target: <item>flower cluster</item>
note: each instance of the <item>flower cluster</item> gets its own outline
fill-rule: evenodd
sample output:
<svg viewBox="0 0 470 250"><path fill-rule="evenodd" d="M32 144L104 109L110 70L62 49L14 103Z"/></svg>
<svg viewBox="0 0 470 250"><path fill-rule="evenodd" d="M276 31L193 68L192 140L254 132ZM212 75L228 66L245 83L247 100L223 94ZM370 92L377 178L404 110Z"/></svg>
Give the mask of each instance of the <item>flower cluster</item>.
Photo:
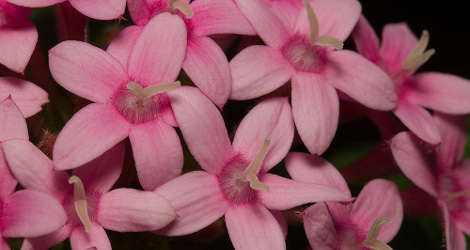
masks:
<svg viewBox="0 0 470 250"><path fill-rule="evenodd" d="M361 4L356 0L32 0L0 0L0 249L9 249L15 242L6 238L20 238L21 249L47 249L68 240L72 249L120 249L107 232L149 232L147 238L192 235L200 242L220 237L226 230L234 249L286 249L288 226L302 223L308 242L313 249L392 249L390 242L400 230L404 216L434 214L441 225L447 249L466 250L465 234L470 234L470 163L463 158L467 135L466 115L470 113L470 81L451 74L418 71L436 51L428 48L430 33L424 30L418 39L404 22L384 26L381 41L361 11ZM336 166L320 156L330 151L345 109L380 131L376 148L340 172ZM48 40L29 19L32 11L54 5L57 41L49 48L47 60L38 41ZM97 43L91 42L91 28L93 20L120 20L107 37L102 36ZM387 176L396 172L410 187L400 187ZM249 110L242 106L244 118L236 119L235 107L248 101ZM357 49L347 49L344 43L351 36ZM229 119L235 119L236 129L231 129ZM292 220L292 211L302 211ZM218 228L223 217L226 228ZM143 242L143 248L153 247Z"/></svg>

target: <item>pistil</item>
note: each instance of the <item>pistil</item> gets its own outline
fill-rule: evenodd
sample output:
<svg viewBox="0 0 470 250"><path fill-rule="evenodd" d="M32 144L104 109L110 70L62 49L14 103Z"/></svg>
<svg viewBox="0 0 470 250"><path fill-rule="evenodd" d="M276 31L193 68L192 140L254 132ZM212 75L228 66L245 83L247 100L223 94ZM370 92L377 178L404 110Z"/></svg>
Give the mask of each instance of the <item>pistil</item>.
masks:
<svg viewBox="0 0 470 250"><path fill-rule="evenodd" d="M403 62L401 66L403 70L412 71L416 70L429 60L431 56L435 53L435 49L432 49L425 51L428 45L429 39L429 33L427 30L423 30L423 31L418 43L411 51Z"/></svg>
<svg viewBox="0 0 470 250"><path fill-rule="evenodd" d="M126 88L130 90L133 94L141 100L146 100L158 94L169 91L181 86L181 83L178 81L175 82L162 84L154 85L146 87L145 88L138 84L134 82L129 82L126 86Z"/></svg>
<svg viewBox="0 0 470 250"><path fill-rule="evenodd" d="M91 228L91 223L88 212L88 207L87 203L86 196L83 184L80 178L76 176L72 176L68 179L69 184L74 184L74 204L75 210L80 220L84 226L86 232L89 232Z"/></svg>
<svg viewBox="0 0 470 250"><path fill-rule="evenodd" d="M168 2L167 6L168 12L172 13L177 9L184 13L187 19L189 19L193 17L194 16L194 12L190 5L185 2L174 0L168 0Z"/></svg>
<svg viewBox="0 0 470 250"><path fill-rule="evenodd" d="M366 238L363 243L363 246L371 249L378 250L392 250L392 248L385 243L381 241L377 240L377 237L381 228L383 224L389 221L389 218L385 217L380 217L376 219L375 219L372 226L367 235Z"/></svg>
<svg viewBox="0 0 470 250"><path fill-rule="evenodd" d="M262 146L248 166L243 173L242 176L241 180L245 182L249 182L250 183L250 187L255 190L264 190L269 191L269 186L259 181L258 176L257 176L261 168L263 160L268 152L270 141L270 137L266 137L264 141Z"/></svg>
<svg viewBox="0 0 470 250"><path fill-rule="evenodd" d="M336 49L336 50L340 50L344 47L342 41L334 37L325 35L321 36L319 36L319 25L318 20L315 13L313 9L308 1L304 0L302 3L306 6L307 13L309 24L309 44L313 46L315 45L322 46L332 47Z"/></svg>

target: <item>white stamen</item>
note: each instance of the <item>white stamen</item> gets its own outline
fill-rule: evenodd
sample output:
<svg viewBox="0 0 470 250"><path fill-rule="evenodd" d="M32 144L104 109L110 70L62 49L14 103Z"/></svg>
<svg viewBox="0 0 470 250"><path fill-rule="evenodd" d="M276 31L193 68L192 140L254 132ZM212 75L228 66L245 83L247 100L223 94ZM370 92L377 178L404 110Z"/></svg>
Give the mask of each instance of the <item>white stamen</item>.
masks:
<svg viewBox="0 0 470 250"><path fill-rule="evenodd" d="M464 191L460 191L458 192L452 193L449 195L447 196L452 199L453 199L468 195L470 195L470 190L462 190Z"/></svg>
<svg viewBox="0 0 470 250"><path fill-rule="evenodd" d="M80 178L76 176L72 176L68 179L69 184L74 184L74 206L77 214L80 220L84 226L86 232L89 232L91 228L91 221L90 221L88 213L86 196L83 184Z"/></svg>
<svg viewBox="0 0 470 250"><path fill-rule="evenodd" d="M126 88L130 90L135 96L142 100L145 100L151 98L151 97L161 93L169 91L181 86L181 83L178 81L174 82L155 85L149 86L144 88L140 85L134 82L129 82L126 86Z"/></svg>
<svg viewBox="0 0 470 250"><path fill-rule="evenodd" d="M377 240L377 237L381 228L383 224L389 221L389 218L385 217L380 217L376 219L375 219L372 226L367 235L366 238L363 243L363 246L369 248L376 250L392 250L392 248L385 243L381 241Z"/></svg>
<svg viewBox="0 0 470 250"><path fill-rule="evenodd" d="M264 190L269 191L269 186L259 181L258 177L257 176L261 168L262 163L264 159L268 152L270 141L270 137L266 137L260 149L245 170L242 175L242 180L244 181L248 181L250 182L250 186L252 189L259 190Z"/></svg>
<svg viewBox="0 0 470 250"><path fill-rule="evenodd" d="M173 0L168 0L168 3L167 8L170 13L172 13L177 9L178 9L183 13L184 13L187 19L189 19L193 17L194 16L194 12L190 5L185 2Z"/></svg>
<svg viewBox="0 0 470 250"><path fill-rule="evenodd" d="M324 46L334 47L337 50L342 50L343 48L343 42L337 38L325 35L321 36L318 36L315 42L315 45Z"/></svg>
<svg viewBox="0 0 470 250"><path fill-rule="evenodd" d="M144 98L144 94L143 87L140 85L134 82L128 82L128 85L127 83L126 88L130 90L134 95L140 99L142 99Z"/></svg>
<svg viewBox="0 0 470 250"><path fill-rule="evenodd" d="M427 30L423 30L423 32L417 44L411 51L403 62L402 65L402 69L411 71L416 70L429 60L431 56L435 53L435 49L431 49L425 52L426 47L427 48L429 40L429 33Z"/></svg>

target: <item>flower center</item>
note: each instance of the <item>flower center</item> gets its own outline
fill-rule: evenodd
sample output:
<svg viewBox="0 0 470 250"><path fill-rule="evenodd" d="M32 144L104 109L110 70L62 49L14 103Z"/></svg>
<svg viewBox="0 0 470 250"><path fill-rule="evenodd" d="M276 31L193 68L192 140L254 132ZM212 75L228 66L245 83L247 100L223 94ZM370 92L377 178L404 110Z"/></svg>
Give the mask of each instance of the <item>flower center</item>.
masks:
<svg viewBox="0 0 470 250"><path fill-rule="evenodd" d="M158 95L159 94L169 91L181 86L180 82L177 81L172 83L160 84L144 87L134 82L128 82L126 86L118 90L115 94L113 100L114 105L123 116L131 123L141 123L153 120L156 118L161 107Z"/></svg>
<svg viewBox="0 0 470 250"><path fill-rule="evenodd" d="M377 240L377 237L381 228L383 224L389 221L389 218L385 217L380 217L376 219L375 219L372 226L367 235L366 238L363 243L363 246L369 248L376 250L392 250L392 248L385 243L381 241Z"/></svg>
<svg viewBox="0 0 470 250"><path fill-rule="evenodd" d="M190 5L185 2L173 0L168 0L167 4L167 8L168 12L174 14L175 11L178 10L185 15L186 18L189 19L193 17L194 16L194 12Z"/></svg>
<svg viewBox="0 0 470 250"><path fill-rule="evenodd" d="M76 176L71 176L69 179L69 183L74 185L73 192L73 207L71 201L67 202L66 208L68 216L73 226L83 225L85 227L85 231L89 232L91 228L91 222L90 217L94 219L97 206L97 200L99 199L99 195L86 195L84 187L82 182L80 178Z"/></svg>

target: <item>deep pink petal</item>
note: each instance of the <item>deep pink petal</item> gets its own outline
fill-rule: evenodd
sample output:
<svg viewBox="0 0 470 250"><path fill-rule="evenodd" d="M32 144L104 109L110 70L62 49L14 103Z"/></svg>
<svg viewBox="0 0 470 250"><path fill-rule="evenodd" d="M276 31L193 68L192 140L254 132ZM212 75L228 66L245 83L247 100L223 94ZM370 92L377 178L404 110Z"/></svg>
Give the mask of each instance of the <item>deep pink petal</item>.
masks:
<svg viewBox="0 0 470 250"><path fill-rule="evenodd" d="M175 211L168 201L157 194L152 192L129 189L116 189L103 195L100 201L98 217L99 222L104 228L115 231L122 232L132 232L157 230L169 224L176 216Z"/></svg>
<svg viewBox="0 0 470 250"><path fill-rule="evenodd" d="M47 92L42 89L35 84L24 80L11 77L0 77L0 101L5 100L9 95L11 98L22 112L25 118L27 118L39 112L42 108L41 106L49 101Z"/></svg>
<svg viewBox="0 0 470 250"><path fill-rule="evenodd" d="M264 46L255 45L245 49L236 55L230 62L230 68L232 75L232 91L229 99L239 100L243 100L256 98L271 92L289 81L295 73L294 69L279 50Z"/></svg>
<svg viewBox="0 0 470 250"><path fill-rule="evenodd" d="M428 111L421 107L417 105L403 100L398 103L397 108L393 112L401 121L411 131L417 136L421 139L434 146L439 144L442 139L440 132L433 119L431 115Z"/></svg>
<svg viewBox="0 0 470 250"><path fill-rule="evenodd" d="M438 203L441 209L441 213L444 220L445 239L446 249L449 250L463 250L467 249L466 246L466 241L465 237L463 233L460 229L459 230L453 221L452 222L448 208L444 202L440 202Z"/></svg>
<svg viewBox="0 0 470 250"><path fill-rule="evenodd" d="M144 26L151 20L155 13L166 12L167 10L167 1L163 1L141 0L127 0L127 6L133 22L137 25Z"/></svg>
<svg viewBox="0 0 470 250"><path fill-rule="evenodd" d="M98 192L104 193L110 190L118 179L121 174L124 160L125 147L123 142L120 142L108 150L98 157L82 166L73 170L72 174L78 176L81 180L83 184L86 189L92 189Z"/></svg>
<svg viewBox="0 0 470 250"><path fill-rule="evenodd" d="M153 85L159 83L167 83L175 81L180 71L186 51L187 41L187 36L186 27L183 21L179 16L168 13L161 13L153 18L145 27L136 42L129 59L128 71L131 78L143 86Z"/></svg>
<svg viewBox="0 0 470 250"><path fill-rule="evenodd" d="M142 186L146 190L153 190L164 183L180 175L183 167L183 152L179 137L174 129L169 125L163 122L157 120L157 122L149 122L134 126L131 130L129 137L132 145L132 149L135 161L138 178Z"/></svg>
<svg viewBox="0 0 470 250"><path fill-rule="evenodd" d="M178 217L166 227L155 232L161 234L169 236L175 236L193 233L209 225L224 215L230 206L220 190L218 181L215 176L202 171L193 171L176 178L156 189L155 192L167 199L174 208Z"/></svg>
<svg viewBox="0 0 470 250"><path fill-rule="evenodd" d="M311 153L320 155L328 148L335 134L337 128L339 115L339 100L336 90L314 74L298 73L292 79L292 112L296 127L303 142Z"/></svg>
<svg viewBox="0 0 470 250"><path fill-rule="evenodd" d="M124 13L126 5L126 0L69 0L70 4L80 12L85 15L91 18L101 20L106 20L117 19L122 17Z"/></svg>
<svg viewBox="0 0 470 250"><path fill-rule="evenodd" d="M434 158L426 151L425 146L416 136L409 132L401 132L391 139L390 145L392 153L398 165L404 174L416 185L431 195L435 197L437 196L437 181L432 172L434 167Z"/></svg>
<svg viewBox="0 0 470 250"><path fill-rule="evenodd" d="M359 53L367 59L375 63L379 60L379 39L376 34L373 28L367 20L362 14L352 33L353 38L357 49Z"/></svg>
<svg viewBox="0 0 470 250"><path fill-rule="evenodd" d="M15 103L11 98L7 98L0 102L0 142L3 142L7 140L14 139L20 139L29 140L27 124L23 115L18 107Z"/></svg>
<svg viewBox="0 0 470 250"><path fill-rule="evenodd" d="M0 53L0 64L4 65L12 70L23 74L26 67L36 46L38 39L38 33L36 28L31 22L27 21L23 21L16 25L10 26L2 26L0 29L0 46L2 49L2 53ZM21 46L17 45L21 44Z"/></svg>
<svg viewBox="0 0 470 250"><path fill-rule="evenodd" d="M54 167L59 170L72 169L82 165L96 158L121 141L129 135L131 124L121 116L113 106L104 104L90 104L79 111L69 120L57 138L53 151Z"/></svg>
<svg viewBox="0 0 470 250"><path fill-rule="evenodd" d="M292 152L287 155L285 161L286 169L293 180L305 182L309 182L317 184L320 184L338 189L348 195L351 196L349 188L345 180L340 173L334 166L324 159L317 156L305 153Z"/></svg>
<svg viewBox="0 0 470 250"><path fill-rule="evenodd" d="M261 182L269 186L270 190L268 191L257 191L261 202L269 209L284 210L308 203L324 201L343 201L347 202L351 200L350 195L346 195L341 191L333 187L307 182L296 181L271 174L266 174L260 178ZM298 191L302 189L302 193Z"/></svg>
<svg viewBox="0 0 470 250"><path fill-rule="evenodd" d="M4 200L2 204L1 218L2 232L3 236L8 238L13 237L36 237L51 233L64 225L67 220L67 216L61 204L51 196L36 190L21 190L16 192Z"/></svg>
<svg viewBox="0 0 470 250"><path fill-rule="evenodd" d="M468 101L470 98L470 81L461 77L449 74L433 72L423 73L414 75L408 89L407 87L406 98L411 102L416 103L427 108L445 113L454 114L466 114L470 113L470 105Z"/></svg>
<svg viewBox="0 0 470 250"><path fill-rule="evenodd" d="M188 87L183 86L168 93L171 101L174 112L185 141L192 154L202 168L210 173L215 173L225 165L234 155L234 154L223 119L218 109L196 88Z"/></svg>
<svg viewBox="0 0 470 250"><path fill-rule="evenodd" d="M71 233L70 238L70 242L73 249L86 249L95 248L101 250L112 250L111 245L108 237L105 231L102 226L94 222L91 224L91 228L89 232L85 232L84 227L79 227L75 228Z"/></svg>
<svg viewBox="0 0 470 250"><path fill-rule="evenodd" d="M226 213L225 218L228 233L235 249L285 249L286 245L281 227L270 211L259 203L250 204L231 207Z"/></svg>
<svg viewBox="0 0 470 250"><path fill-rule="evenodd" d="M441 133L442 137L442 141L438 149L437 154L438 168L442 170L451 168L462 159L465 150L465 146L467 141L467 121L466 116L462 115L459 116L455 115L450 115L437 112L434 112L434 120Z"/></svg>
<svg viewBox="0 0 470 250"><path fill-rule="evenodd" d="M69 91L79 96L94 102L105 103L113 96L117 88L124 84L128 81L128 76L125 70L118 60L104 51L87 43L76 41L65 41L52 48L49 52L49 64L52 76L62 86Z"/></svg>
<svg viewBox="0 0 470 250"><path fill-rule="evenodd" d="M251 161L260 149L266 137L270 137L271 140L268 153L265 157L263 169L266 172L280 162L287 154L291 146L294 135L294 125L290 106L287 98L279 97L274 97L261 102L252 109L245 117L240 124L235 135L233 142L233 147L235 151L242 153L245 158Z"/></svg>
<svg viewBox="0 0 470 250"><path fill-rule="evenodd" d="M366 106L373 109L387 111L396 107L397 96L395 92L394 85L390 77L382 70L377 66L355 52L351 51L343 50L333 52L329 54L329 63L322 74L326 81L349 96L353 99Z"/></svg>
<svg viewBox="0 0 470 250"><path fill-rule="evenodd" d="M34 7L32 8L40 7L44 7L51 6L65 1L67 0L9 0L7 1L16 5L27 7Z"/></svg>
<svg viewBox="0 0 470 250"><path fill-rule="evenodd" d="M144 28L140 26L135 25L129 26L120 31L119 33L113 40L109 45L106 50L107 53L113 56L127 69L128 65L128 61L132 50L137 40L143 29Z"/></svg>
<svg viewBox="0 0 470 250"><path fill-rule="evenodd" d="M15 190L16 187L18 183L17 179L14 177L6 160L2 149L0 149L0 199L4 199L11 195ZM1 142L0 145L4 145Z"/></svg>
<svg viewBox="0 0 470 250"><path fill-rule="evenodd" d="M336 249L339 243L339 241L333 219L331 214L326 203L320 202L322 203L317 203L311 206L302 212L302 216L304 225L305 232L311 247L314 249Z"/></svg>
<svg viewBox="0 0 470 250"><path fill-rule="evenodd" d="M57 230L52 233L43 236L32 238L26 238L23 242L21 249L49 249L69 238L72 229L67 223L66 225Z"/></svg>
<svg viewBox="0 0 470 250"><path fill-rule="evenodd" d="M194 37L188 41L188 46L186 52L186 57L182 65L183 69L199 89L215 104L221 109L227 101L230 94L232 83L232 79L229 64L224 52L213 40L207 37Z"/></svg>

